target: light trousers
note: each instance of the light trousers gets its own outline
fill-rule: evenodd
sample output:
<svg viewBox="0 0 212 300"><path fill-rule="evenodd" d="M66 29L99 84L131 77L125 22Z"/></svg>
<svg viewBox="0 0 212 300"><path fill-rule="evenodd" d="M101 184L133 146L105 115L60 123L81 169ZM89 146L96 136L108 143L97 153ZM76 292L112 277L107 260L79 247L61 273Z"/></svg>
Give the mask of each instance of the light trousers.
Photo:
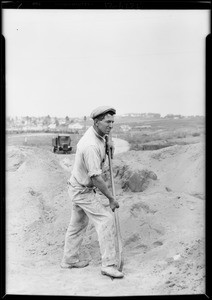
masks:
<svg viewBox="0 0 212 300"><path fill-rule="evenodd" d="M116 256L115 239L115 233L114 218L111 212L108 211L105 206L101 203L93 189L86 188L85 190L77 190L70 185L69 184L68 193L72 200L72 211L70 223L67 230L65 237L64 253L63 258L63 262L68 263L73 263L79 261L79 249L82 243L84 234L85 234L88 223L90 218L93 223L97 232L102 262L102 267L104 267L117 264Z"/></svg>

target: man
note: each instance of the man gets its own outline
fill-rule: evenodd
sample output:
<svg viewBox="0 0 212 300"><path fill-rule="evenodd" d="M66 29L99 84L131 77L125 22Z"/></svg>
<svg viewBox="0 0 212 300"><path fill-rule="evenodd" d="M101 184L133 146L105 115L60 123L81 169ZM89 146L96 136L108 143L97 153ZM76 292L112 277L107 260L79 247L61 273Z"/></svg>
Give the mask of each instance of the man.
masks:
<svg viewBox="0 0 212 300"><path fill-rule="evenodd" d="M123 273L117 270L116 263L115 235L114 220L112 212L108 211L98 198L95 190L97 189L108 198L110 207L112 211L119 207L118 203L114 198L107 186L101 175L103 166L106 158L105 135L108 135L113 127L115 110L113 107L106 106L102 106L97 108L91 113L91 117L94 121L94 125L89 128L77 144L77 148L74 165L71 177L69 181L69 187L68 191L72 201L72 211L71 220L66 233L64 251L61 267L66 268L80 268L85 267L89 264L88 260L80 261L78 256L79 248L82 243L83 237L87 227L89 219L93 222L98 235L99 242L102 261L101 273L115 278L123 278Z"/></svg>

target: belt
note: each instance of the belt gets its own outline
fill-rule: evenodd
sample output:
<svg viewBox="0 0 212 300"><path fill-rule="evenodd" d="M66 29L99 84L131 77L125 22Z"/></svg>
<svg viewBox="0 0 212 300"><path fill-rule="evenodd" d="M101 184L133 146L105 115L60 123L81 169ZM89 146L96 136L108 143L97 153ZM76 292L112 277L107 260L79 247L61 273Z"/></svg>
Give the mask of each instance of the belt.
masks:
<svg viewBox="0 0 212 300"><path fill-rule="evenodd" d="M96 193L96 189L97 189L94 185L93 187L83 186L84 188L83 192L84 191L88 189L89 190L93 190L94 193ZM72 185L70 181L68 179L67 184L73 187L73 188L77 188L76 187Z"/></svg>

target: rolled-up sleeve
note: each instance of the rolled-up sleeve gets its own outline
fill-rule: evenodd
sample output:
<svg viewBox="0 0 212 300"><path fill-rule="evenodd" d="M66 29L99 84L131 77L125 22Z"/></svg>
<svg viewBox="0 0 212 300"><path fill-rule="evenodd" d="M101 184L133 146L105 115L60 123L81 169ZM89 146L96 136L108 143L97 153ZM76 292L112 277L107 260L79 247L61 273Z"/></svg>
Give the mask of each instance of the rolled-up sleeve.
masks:
<svg viewBox="0 0 212 300"><path fill-rule="evenodd" d="M94 145L87 147L84 151L84 162L88 172L88 176L90 177L103 174L102 173L101 164L101 158L100 154L98 150Z"/></svg>

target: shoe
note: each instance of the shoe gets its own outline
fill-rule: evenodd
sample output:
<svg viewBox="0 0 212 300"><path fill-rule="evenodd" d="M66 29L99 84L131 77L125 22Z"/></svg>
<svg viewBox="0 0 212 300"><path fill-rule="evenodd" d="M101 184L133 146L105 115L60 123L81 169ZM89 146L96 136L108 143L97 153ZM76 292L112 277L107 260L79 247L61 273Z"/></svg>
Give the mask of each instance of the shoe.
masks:
<svg viewBox="0 0 212 300"><path fill-rule="evenodd" d="M107 267L102 267L101 272L102 275L106 275L114 278L123 278L124 276L124 274L116 269L114 266L109 266Z"/></svg>
<svg viewBox="0 0 212 300"><path fill-rule="evenodd" d="M62 267L60 268L83 268L89 265L89 261L81 261L73 263L68 263L62 262L60 266Z"/></svg>

